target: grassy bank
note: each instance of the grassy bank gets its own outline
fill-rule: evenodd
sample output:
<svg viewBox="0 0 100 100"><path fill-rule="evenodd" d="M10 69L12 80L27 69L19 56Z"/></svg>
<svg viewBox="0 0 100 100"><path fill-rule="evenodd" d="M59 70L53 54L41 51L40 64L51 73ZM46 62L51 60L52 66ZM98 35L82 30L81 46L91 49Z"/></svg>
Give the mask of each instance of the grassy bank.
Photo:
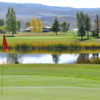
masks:
<svg viewBox="0 0 100 100"><path fill-rule="evenodd" d="M96 39L90 38L90 40L80 41L78 36L78 37L75 35L75 32L73 36L72 33L67 33L65 35L58 35L58 36L55 36L55 35L43 35L42 37L41 35L37 35L38 36L34 35L35 33L32 35L31 36L29 35L28 37L27 35L20 35L22 33L18 34L16 37L8 37L8 43L9 43L9 47L11 50L19 50L19 51L26 50L26 51L31 51L34 50L34 51L40 51L40 50L44 51L45 53L46 51L53 51L54 52L54 51L62 52L63 51L64 52L64 51L70 51L73 52L73 51L81 52L81 50L92 50L94 52L94 50L100 50L100 40L99 39L97 40ZM0 47L2 49L2 36L0 37ZM40 34L40 33L37 33L37 34ZM44 34L44 33L41 33L41 34ZM48 34L48 33L45 33L45 34ZM24 33L25 34L25 33ZM30 33L29 33L30 34Z"/></svg>
<svg viewBox="0 0 100 100"><path fill-rule="evenodd" d="M0 65L0 85L0 89L3 90L3 96L1 95L2 91L0 93L0 98L3 100L13 100L15 97L15 100L28 100L26 99L35 100L66 100L66 98L69 100L92 100L99 100L100 98L100 94L99 96L100 90L100 69L99 65L59 65L45 64L41 65L37 64L32 64L34 65ZM1 80L3 80L3 88L2 86L2 82Z"/></svg>

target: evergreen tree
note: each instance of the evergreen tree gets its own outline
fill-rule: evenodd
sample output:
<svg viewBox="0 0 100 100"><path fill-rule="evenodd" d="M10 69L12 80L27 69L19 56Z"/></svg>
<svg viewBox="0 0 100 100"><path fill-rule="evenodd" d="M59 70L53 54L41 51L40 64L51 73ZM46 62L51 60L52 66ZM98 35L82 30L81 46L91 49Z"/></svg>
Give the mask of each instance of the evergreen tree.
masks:
<svg viewBox="0 0 100 100"><path fill-rule="evenodd" d="M91 30L91 21L90 17L86 14L85 15L85 20L84 18L85 26L85 30L87 34L87 39L89 39L89 33Z"/></svg>
<svg viewBox="0 0 100 100"><path fill-rule="evenodd" d="M62 32L67 32L69 30L70 24L65 22L64 21L61 25Z"/></svg>
<svg viewBox="0 0 100 100"><path fill-rule="evenodd" d="M51 30L57 34L55 35L57 35L60 29L60 25L58 20L57 17L54 21L53 25L52 26Z"/></svg>
<svg viewBox="0 0 100 100"><path fill-rule="evenodd" d="M84 19L85 17L83 12L79 12L78 14L77 12L77 21L78 31L78 35L81 36L81 40L83 40L83 38L86 34L85 30L85 26Z"/></svg>
<svg viewBox="0 0 100 100"><path fill-rule="evenodd" d="M0 19L0 26L4 26L4 19Z"/></svg>
<svg viewBox="0 0 100 100"><path fill-rule="evenodd" d="M21 25L21 23L18 19L16 22L16 27L17 31L20 31Z"/></svg>
<svg viewBox="0 0 100 100"><path fill-rule="evenodd" d="M17 28L16 27L17 23L16 20L16 16L15 12L13 8L9 8L6 16L6 25L8 32L11 32L13 36L15 33L16 35Z"/></svg>
<svg viewBox="0 0 100 100"><path fill-rule="evenodd" d="M95 24L95 31L94 32L96 37L99 38L100 26L100 19L98 15L96 15Z"/></svg>
<svg viewBox="0 0 100 100"><path fill-rule="evenodd" d="M87 39L89 39L89 33L91 29L91 21L89 16L87 16L89 15L82 12L78 12L80 13L77 13L77 23L79 35L79 37L80 35L82 40L83 38L86 34L87 32Z"/></svg>
<svg viewBox="0 0 100 100"><path fill-rule="evenodd" d="M6 28L5 28L4 24L5 26L4 19L0 19L0 33L5 33Z"/></svg>

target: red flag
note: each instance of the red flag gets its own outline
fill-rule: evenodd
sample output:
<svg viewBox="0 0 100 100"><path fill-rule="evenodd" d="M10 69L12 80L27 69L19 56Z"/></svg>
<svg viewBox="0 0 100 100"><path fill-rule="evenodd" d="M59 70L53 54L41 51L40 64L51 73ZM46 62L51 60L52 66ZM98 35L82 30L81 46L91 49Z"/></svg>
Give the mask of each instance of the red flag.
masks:
<svg viewBox="0 0 100 100"><path fill-rule="evenodd" d="M3 45L2 43L3 47L3 51L6 52L9 50L8 45L8 43L5 35L3 35Z"/></svg>

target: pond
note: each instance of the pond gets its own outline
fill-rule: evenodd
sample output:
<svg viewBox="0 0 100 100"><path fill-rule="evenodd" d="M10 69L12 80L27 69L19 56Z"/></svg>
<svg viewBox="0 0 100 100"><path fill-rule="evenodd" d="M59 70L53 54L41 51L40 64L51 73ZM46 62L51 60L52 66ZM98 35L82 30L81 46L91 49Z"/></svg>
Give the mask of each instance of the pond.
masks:
<svg viewBox="0 0 100 100"><path fill-rule="evenodd" d="M0 53L0 64L100 64L100 53L95 53L91 54L87 53L89 54L86 53L76 54L72 53L74 54L68 54L64 53L60 54L23 54L7 53Z"/></svg>

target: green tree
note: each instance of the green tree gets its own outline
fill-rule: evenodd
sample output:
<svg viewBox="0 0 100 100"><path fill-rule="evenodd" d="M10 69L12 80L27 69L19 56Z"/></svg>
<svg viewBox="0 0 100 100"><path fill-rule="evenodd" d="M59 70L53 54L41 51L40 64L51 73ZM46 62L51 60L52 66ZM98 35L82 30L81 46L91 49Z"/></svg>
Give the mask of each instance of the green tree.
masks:
<svg viewBox="0 0 100 100"><path fill-rule="evenodd" d="M6 31L6 27L4 26L0 26L0 33L5 34Z"/></svg>
<svg viewBox="0 0 100 100"><path fill-rule="evenodd" d="M94 32L96 37L99 38L100 26L100 19L98 15L96 15L95 24L95 28Z"/></svg>
<svg viewBox="0 0 100 100"><path fill-rule="evenodd" d="M77 21L78 31L78 35L81 36L81 40L83 40L83 38L86 34L85 29L85 25L84 21L85 17L83 12L78 12L77 15Z"/></svg>
<svg viewBox="0 0 100 100"><path fill-rule="evenodd" d="M4 19L0 19L0 33L5 33L6 29Z"/></svg>
<svg viewBox="0 0 100 100"><path fill-rule="evenodd" d="M16 27L17 31L20 31L21 25L21 23L18 19L16 22Z"/></svg>
<svg viewBox="0 0 100 100"><path fill-rule="evenodd" d="M69 30L70 24L66 22L64 22L61 24L61 28L62 32L67 32Z"/></svg>
<svg viewBox="0 0 100 100"><path fill-rule="evenodd" d="M14 37L14 34L16 34L17 28L16 27L17 23L16 20L16 16L15 12L13 8L9 8L6 16L6 25L8 32L11 32Z"/></svg>
<svg viewBox="0 0 100 100"><path fill-rule="evenodd" d="M87 16L89 15L82 12L78 12L77 15L77 25L79 30L79 34L81 37L82 40L84 35L85 36L87 32L87 38L88 40L90 35L89 34L91 30L91 20L89 16Z"/></svg>
<svg viewBox="0 0 100 100"><path fill-rule="evenodd" d="M4 19L0 19L0 26L4 26Z"/></svg>
<svg viewBox="0 0 100 100"><path fill-rule="evenodd" d="M84 18L85 25L84 23L85 27L85 30L87 34L87 39L89 39L89 34L91 30L91 20L89 16L87 15L89 14L85 14L85 18L84 16L85 20Z"/></svg>
<svg viewBox="0 0 100 100"><path fill-rule="evenodd" d="M57 34L55 35L57 35L60 29L60 25L58 20L57 17L54 21L53 25L52 26L51 30Z"/></svg>

